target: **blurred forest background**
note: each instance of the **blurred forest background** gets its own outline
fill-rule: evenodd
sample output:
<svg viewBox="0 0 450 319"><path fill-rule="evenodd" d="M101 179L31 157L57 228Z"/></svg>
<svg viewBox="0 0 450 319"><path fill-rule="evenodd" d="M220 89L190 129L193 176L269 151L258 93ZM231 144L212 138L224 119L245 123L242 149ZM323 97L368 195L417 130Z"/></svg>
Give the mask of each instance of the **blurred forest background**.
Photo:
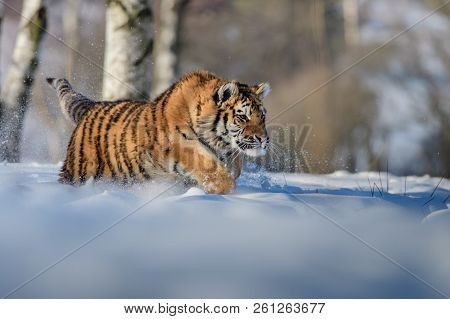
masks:
<svg viewBox="0 0 450 319"><path fill-rule="evenodd" d="M73 128L63 117L55 95L44 80L49 76L68 78L79 92L97 99L133 98L154 97L182 74L194 69L205 68L223 77L250 83L269 81L273 89L266 102L269 112L268 121L285 134L300 134L305 124L310 128L308 137L301 143L290 143L286 148L297 151L302 162L285 168L290 171L306 170L313 173L325 173L343 169L351 171L374 170L389 171L399 175L408 174L449 176L450 167L450 5L446 5L354 67L318 90L310 93L342 70L448 1L442 0L180 0L1 0L1 57L0 72L2 82L0 160L48 162L55 163L63 160L68 139ZM21 21L21 15L27 15L47 32ZM300 100L294 107L277 117L280 112ZM296 126L297 132L286 132Z"/></svg>

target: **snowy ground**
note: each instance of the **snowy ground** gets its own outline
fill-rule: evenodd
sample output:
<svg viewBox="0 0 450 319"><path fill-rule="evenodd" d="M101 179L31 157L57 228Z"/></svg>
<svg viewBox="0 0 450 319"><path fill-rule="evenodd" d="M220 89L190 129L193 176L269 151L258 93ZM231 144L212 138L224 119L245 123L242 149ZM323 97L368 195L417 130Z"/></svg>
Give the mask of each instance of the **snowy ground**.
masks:
<svg viewBox="0 0 450 319"><path fill-rule="evenodd" d="M440 298L450 295L450 181L437 178L413 177L404 177L389 176L389 194L385 174L373 173L349 174L341 171L327 176L255 173L242 176L234 193L226 196L207 195L197 188L186 190L177 185L120 222L138 207L168 188L170 184L154 183L126 190L98 184L76 188L56 183L58 166L25 164L15 165L0 164L0 295L12 298L232 298ZM66 255L114 224L112 228L69 256ZM12 294L8 294L45 269L49 269ZM47 268L65 256L64 260L51 268Z"/></svg>

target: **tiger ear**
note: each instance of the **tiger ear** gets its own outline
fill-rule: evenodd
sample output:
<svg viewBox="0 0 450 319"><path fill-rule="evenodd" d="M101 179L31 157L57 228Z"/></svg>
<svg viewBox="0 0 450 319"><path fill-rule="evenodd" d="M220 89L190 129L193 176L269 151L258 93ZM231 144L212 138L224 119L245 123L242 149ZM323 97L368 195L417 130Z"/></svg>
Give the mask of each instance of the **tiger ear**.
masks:
<svg viewBox="0 0 450 319"><path fill-rule="evenodd" d="M228 82L222 85L217 92L214 97L216 104L220 104L224 102L230 98L239 94L239 90L237 85L235 81L231 82Z"/></svg>
<svg viewBox="0 0 450 319"><path fill-rule="evenodd" d="M260 83L260 84L253 87L253 90L255 94L259 96L260 99L264 99L269 93L270 91L270 87L269 83L265 82L264 83Z"/></svg>

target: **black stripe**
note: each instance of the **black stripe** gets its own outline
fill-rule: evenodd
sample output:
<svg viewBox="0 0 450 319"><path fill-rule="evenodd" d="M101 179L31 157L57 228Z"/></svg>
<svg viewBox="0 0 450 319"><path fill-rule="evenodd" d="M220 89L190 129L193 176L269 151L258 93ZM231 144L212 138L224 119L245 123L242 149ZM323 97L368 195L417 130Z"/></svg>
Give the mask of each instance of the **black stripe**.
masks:
<svg viewBox="0 0 450 319"><path fill-rule="evenodd" d="M137 145L137 129L138 123L140 120L141 114L145 109L146 108L142 105L137 106L141 108L136 115L134 120L132 124L131 131L132 129L132 134L131 138L133 142Z"/></svg>
<svg viewBox="0 0 450 319"><path fill-rule="evenodd" d="M161 108L163 111L167 103L173 92L177 86L178 83L173 83L165 92L164 97L161 102Z"/></svg>
<svg viewBox="0 0 450 319"><path fill-rule="evenodd" d="M145 114L145 118L144 119L146 124L145 127L145 133L147 134L148 140L148 145L149 143L151 148L152 146L152 133L150 129L154 124L155 123L150 123L149 114L148 110ZM151 113L150 111L150 115L151 117Z"/></svg>
<svg viewBox="0 0 450 319"><path fill-rule="evenodd" d="M175 163L173 165L172 171L177 173L180 174L180 172L178 170L178 161L175 161Z"/></svg>
<svg viewBox="0 0 450 319"><path fill-rule="evenodd" d="M112 121L112 123L117 123L119 119L126 110L128 110L127 105L126 103L118 103L121 104L121 107L119 111L114 114Z"/></svg>
<svg viewBox="0 0 450 319"><path fill-rule="evenodd" d="M103 121L105 117L102 113L98 118L97 135L95 138L94 144L95 146L97 158L97 164L98 164L95 176L94 175L94 180L97 180L102 177L104 169L104 164L101 155L101 147L100 143L101 133L101 127L103 123Z"/></svg>
<svg viewBox="0 0 450 319"><path fill-rule="evenodd" d="M178 133L182 135L183 138L187 140L192 140L188 138L187 135L180 130L179 126L176 126L175 128Z"/></svg>
<svg viewBox="0 0 450 319"><path fill-rule="evenodd" d="M78 176L79 174L80 183L84 184L86 179L85 172L83 172L84 156L84 141L87 123L85 121L82 129L81 142L80 144L78 170L79 168Z"/></svg>
<svg viewBox="0 0 450 319"><path fill-rule="evenodd" d="M157 119L156 113L157 109L156 105L152 105L152 116L153 126L152 124L153 129L152 140L152 144L156 144L157 145L159 144L158 139L159 132L158 127L158 125L156 125Z"/></svg>
<svg viewBox="0 0 450 319"><path fill-rule="evenodd" d="M228 130L226 128L226 126L228 122L228 117L226 112L224 112L223 118L224 126L226 130L227 132Z"/></svg>
<svg viewBox="0 0 450 319"><path fill-rule="evenodd" d="M88 134L90 145L95 145L93 133L93 128L96 122L95 120L102 109L102 108L98 107L90 119L89 126ZM99 154L96 154L97 160L97 162L99 158ZM97 169L100 164L98 161L97 163Z"/></svg>
<svg viewBox="0 0 450 319"><path fill-rule="evenodd" d="M128 155L125 143L126 133L127 133L127 129L131 122L134 118L135 113L139 111L138 107L131 110L131 111L127 116L126 122L122 130L120 142L120 148L122 157L127 168L129 177L133 179L135 177L135 173L132 166L131 161Z"/></svg>
<svg viewBox="0 0 450 319"><path fill-rule="evenodd" d="M222 135L226 135L228 134L228 130L226 126L228 121L228 116L227 112L223 112L222 121L223 119L224 132L220 134Z"/></svg>
<svg viewBox="0 0 450 319"><path fill-rule="evenodd" d="M201 137L197 135L197 138L200 143L204 146L217 157L218 157L216 151Z"/></svg>
<svg viewBox="0 0 450 319"><path fill-rule="evenodd" d="M213 124L213 132L216 132L217 130L217 126L220 120L221 114L222 114L220 110L218 110L215 117Z"/></svg>
<svg viewBox="0 0 450 319"><path fill-rule="evenodd" d="M126 184L127 182L127 177L123 170L122 164L120 160L119 148L117 144L117 138L115 138L114 141L115 154L116 160L118 166L119 172L121 175L123 179L123 183Z"/></svg>
<svg viewBox="0 0 450 319"><path fill-rule="evenodd" d="M69 150L63 166L61 170L61 174L59 175L64 175L64 178L73 182L74 176L73 171L75 170L73 169L74 163L74 154L73 156L74 150L74 140L76 136L75 134L72 134L69 144L68 148Z"/></svg>
<svg viewBox="0 0 450 319"><path fill-rule="evenodd" d="M121 149L122 142L123 130L122 132L119 136L119 141L121 144L117 146L117 137L115 138L114 143L116 150L115 155L116 153L116 158L120 168L122 175L125 184L128 183L128 176L130 173L126 167L127 171L128 172L125 172L125 168L122 164L121 156L122 154L120 152L122 148ZM118 122L120 118L121 115L125 114L123 121L124 124L133 112L132 104L131 106L127 103L126 103L123 108L123 113L122 111L120 115L117 115L117 119L116 122ZM125 166L126 166L125 158L123 161Z"/></svg>
<svg viewBox="0 0 450 319"><path fill-rule="evenodd" d="M201 109L201 104L202 103L198 102L196 108L197 106L197 111L196 115L198 118L201 114L202 108Z"/></svg>
<svg viewBox="0 0 450 319"><path fill-rule="evenodd" d="M173 83L166 91L166 93L160 105L161 119L161 127L164 133L165 132L166 133L165 136L167 137L167 126L168 128L167 118L165 115L166 110L166 106L168 102L171 97L173 92L177 87L178 83Z"/></svg>
<svg viewBox="0 0 450 319"><path fill-rule="evenodd" d="M71 112L72 119L77 123L80 120L83 115L85 110L85 105L81 102L83 101L78 101L78 103L76 104Z"/></svg>
<svg viewBox="0 0 450 319"><path fill-rule="evenodd" d="M168 156L170 152L170 148L168 147L169 148L165 148L164 151L164 155L167 159L167 155Z"/></svg>
<svg viewBox="0 0 450 319"><path fill-rule="evenodd" d="M142 165L136 160L134 160L136 163L138 167L139 171L142 175L145 178L143 179L147 179L147 180L151 178L149 174L146 171Z"/></svg>
<svg viewBox="0 0 450 319"><path fill-rule="evenodd" d="M104 139L103 143L105 148L105 155L106 163L111 172L111 175L112 179L116 179L116 173L113 166L110 158L109 149L109 144L108 142L109 138L109 134L111 126L112 126L113 116L121 110L120 105L119 106L118 110L116 110L112 115L111 113L114 108L118 106L119 105L114 105L109 108L107 114L106 112L104 117L109 116L105 126L105 130Z"/></svg>

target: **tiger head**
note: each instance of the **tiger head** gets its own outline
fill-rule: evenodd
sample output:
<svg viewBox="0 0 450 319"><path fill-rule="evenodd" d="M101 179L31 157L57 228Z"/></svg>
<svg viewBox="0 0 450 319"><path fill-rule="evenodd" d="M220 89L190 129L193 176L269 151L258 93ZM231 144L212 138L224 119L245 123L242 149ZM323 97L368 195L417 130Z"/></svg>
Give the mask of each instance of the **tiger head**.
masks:
<svg viewBox="0 0 450 319"><path fill-rule="evenodd" d="M263 101L271 89L268 83L263 83L254 86L250 86L234 81L223 84L218 90L213 98L221 111L222 116L217 119L216 128L216 134L228 143L232 148L252 157L264 156L268 147L269 139L265 124L266 110L263 105Z"/></svg>

